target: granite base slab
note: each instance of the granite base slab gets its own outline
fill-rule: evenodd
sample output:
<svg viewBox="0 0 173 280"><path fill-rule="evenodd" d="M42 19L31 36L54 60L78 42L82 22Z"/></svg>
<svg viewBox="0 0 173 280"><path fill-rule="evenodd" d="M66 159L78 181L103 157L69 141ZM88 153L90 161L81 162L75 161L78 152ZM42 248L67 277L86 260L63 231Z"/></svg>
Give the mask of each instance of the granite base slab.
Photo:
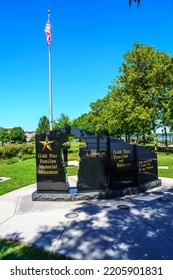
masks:
<svg viewBox="0 0 173 280"><path fill-rule="evenodd" d="M155 188L161 186L161 181L162 180L158 179L156 180L142 184L132 187L122 189L110 190L112 189L100 190L89 191L84 192L80 191L80 192L74 194L70 194L66 192L59 192L53 191L55 192L50 192L36 191L32 193L32 200L35 201L77 201L84 200L105 199L110 199L127 195L131 195L147 191L147 190Z"/></svg>

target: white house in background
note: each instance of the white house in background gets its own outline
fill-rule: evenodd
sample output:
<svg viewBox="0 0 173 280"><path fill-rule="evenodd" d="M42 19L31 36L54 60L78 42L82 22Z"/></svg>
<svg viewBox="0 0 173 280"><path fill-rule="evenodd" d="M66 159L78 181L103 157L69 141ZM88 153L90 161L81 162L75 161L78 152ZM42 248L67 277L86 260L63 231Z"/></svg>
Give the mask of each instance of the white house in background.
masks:
<svg viewBox="0 0 173 280"><path fill-rule="evenodd" d="M24 130L26 137L26 141L29 142L31 138L31 137L35 136L35 131L31 130ZM11 131L11 130L15 127L3 127L8 130L9 134Z"/></svg>
<svg viewBox="0 0 173 280"><path fill-rule="evenodd" d="M29 142L32 137L35 136L35 131L31 130L25 130L25 134L27 138L26 139L27 142Z"/></svg>

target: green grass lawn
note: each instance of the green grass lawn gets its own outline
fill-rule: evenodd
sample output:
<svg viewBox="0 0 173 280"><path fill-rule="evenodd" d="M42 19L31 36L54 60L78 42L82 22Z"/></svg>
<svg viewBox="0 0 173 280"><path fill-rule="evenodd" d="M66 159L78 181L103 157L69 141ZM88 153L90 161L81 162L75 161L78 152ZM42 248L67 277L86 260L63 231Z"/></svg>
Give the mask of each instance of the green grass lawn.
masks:
<svg viewBox="0 0 173 280"><path fill-rule="evenodd" d="M69 166L65 169L67 169L67 172L68 176L78 175L78 167L76 166Z"/></svg>
<svg viewBox="0 0 173 280"><path fill-rule="evenodd" d="M35 247L29 244L19 242L10 240L0 240L0 260L64 260L71 259L64 256L57 255L41 249Z"/></svg>
<svg viewBox="0 0 173 280"><path fill-rule="evenodd" d="M79 157L78 152L69 152L68 155L68 160L70 161L74 161L75 160L79 161L80 158Z"/></svg>
<svg viewBox="0 0 173 280"><path fill-rule="evenodd" d="M36 182L36 168L35 159L28 159L30 160L20 161L18 162L13 164L7 165L0 165L0 176L3 177L8 177L12 179L2 182L0 182L0 195L4 194L6 193L20 188L31 184Z"/></svg>
<svg viewBox="0 0 173 280"><path fill-rule="evenodd" d="M71 160L79 160L79 147L81 144L81 142L77 142L73 141L71 142L70 143L70 149L68 151L68 159Z"/></svg>
<svg viewBox="0 0 173 280"><path fill-rule="evenodd" d="M162 152L158 152L157 154L158 158L158 166L168 166L168 169L159 169L158 171L159 177L164 177L173 178L173 154L171 153Z"/></svg>

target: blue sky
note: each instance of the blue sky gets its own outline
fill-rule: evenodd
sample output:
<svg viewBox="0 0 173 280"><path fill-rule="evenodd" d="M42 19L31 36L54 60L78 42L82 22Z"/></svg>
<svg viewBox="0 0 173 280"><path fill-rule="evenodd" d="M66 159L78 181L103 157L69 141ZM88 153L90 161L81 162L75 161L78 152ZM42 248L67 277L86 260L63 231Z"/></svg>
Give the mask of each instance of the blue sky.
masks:
<svg viewBox="0 0 173 280"><path fill-rule="evenodd" d="M130 9L127 0L46 0L39 1L1 0L1 15L0 19L1 27L0 62L0 127L19 126L26 130L35 130L42 115L49 117L48 72L48 52L44 30L47 19L47 10L51 9L52 40L51 47L52 69L53 116L54 120L63 112L73 119L90 110L89 104L99 98L103 98L107 93L112 80L118 75L118 70L123 61L123 54L133 48L133 44L138 40L142 43L151 45L160 50L173 54L173 0L141 0L141 6L137 8L135 2Z"/></svg>

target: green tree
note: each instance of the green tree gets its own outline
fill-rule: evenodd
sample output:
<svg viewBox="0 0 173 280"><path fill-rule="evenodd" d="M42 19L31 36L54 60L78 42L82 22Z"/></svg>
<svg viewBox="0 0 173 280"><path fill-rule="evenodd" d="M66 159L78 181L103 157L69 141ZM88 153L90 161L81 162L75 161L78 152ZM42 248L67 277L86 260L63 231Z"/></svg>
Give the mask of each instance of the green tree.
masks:
<svg viewBox="0 0 173 280"><path fill-rule="evenodd" d="M159 85L159 83L161 80L160 87L158 85L158 92L157 96L158 100L159 114L160 126L162 126L164 133L165 145L167 149L167 127L172 125L171 124L171 120L173 119L173 83L172 79L173 75L173 58L169 55L165 53L160 52L159 55L159 63L157 67L156 83Z"/></svg>
<svg viewBox="0 0 173 280"><path fill-rule="evenodd" d="M3 144L8 142L10 140L10 136L8 130L4 128L0 127L0 141L2 144L3 147Z"/></svg>
<svg viewBox="0 0 173 280"><path fill-rule="evenodd" d="M88 113L82 114L81 116L77 118L72 121L71 125L78 127L84 130L90 131L91 132L95 132L96 130L95 128L92 124L91 120L93 119L93 115L91 116L92 113L90 112Z"/></svg>
<svg viewBox="0 0 173 280"><path fill-rule="evenodd" d="M125 93L135 99L137 106L141 106L141 110L145 110L150 118L151 127L154 133L155 139L155 150L157 150L156 131L158 125L158 121L161 116L164 119L171 107L172 101L172 85L173 83L172 78L173 72L172 61L172 57L164 52L160 52L153 47L148 45L148 46L135 42L133 50L127 52L124 56L125 60L120 68L121 74L118 81L122 88ZM167 105L170 104L170 107Z"/></svg>
<svg viewBox="0 0 173 280"><path fill-rule="evenodd" d="M36 130L36 134L38 134L46 132L50 130L49 119L48 120L47 116L44 115L44 116L40 118L37 129Z"/></svg>
<svg viewBox="0 0 173 280"><path fill-rule="evenodd" d="M26 136L24 130L20 127L15 127L11 130L10 135L10 140L15 143L21 143L26 142Z"/></svg>
<svg viewBox="0 0 173 280"><path fill-rule="evenodd" d="M95 132L96 132L103 135L110 135L111 128L112 126L111 121L110 112L108 108L111 102L110 99L110 95L106 95L103 99L99 99L95 102L92 102L90 105L92 111L90 113L88 117L90 124L95 128Z"/></svg>
<svg viewBox="0 0 173 280"><path fill-rule="evenodd" d="M72 125L71 124L71 122L69 116L63 113L60 114L60 117L57 118L55 122L54 120L53 127L53 129L62 128L68 126Z"/></svg>
<svg viewBox="0 0 173 280"><path fill-rule="evenodd" d="M138 135L143 132L144 128L144 121L146 126L147 121L149 124L149 118L147 114L141 107L137 105L134 97L130 96L117 85L111 86L111 92L105 96L105 98L97 100L96 102L91 103L91 107L93 115L93 119L91 121L95 127L97 132L103 134L115 136L120 138L125 135L127 142L130 138L130 135L135 133Z"/></svg>
<svg viewBox="0 0 173 280"><path fill-rule="evenodd" d="M105 134L114 135L120 137L125 134L126 139L130 139L130 135L135 133L138 138L141 134L145 142L145 134L153 130L155 137L155 149L157 149L156 134L156 130L161 119L165 127L173 117L173 79L172 81L173 74L172 57L164 52L160 52L151 46L147 46L136 42L131 50L124 55L124 61L120 69L120 76L113 82L109 88L109 93L104 98L90 104L91 111L88 115L88 119L90 115L90 124L94 127L97 132Z"/></svg>

